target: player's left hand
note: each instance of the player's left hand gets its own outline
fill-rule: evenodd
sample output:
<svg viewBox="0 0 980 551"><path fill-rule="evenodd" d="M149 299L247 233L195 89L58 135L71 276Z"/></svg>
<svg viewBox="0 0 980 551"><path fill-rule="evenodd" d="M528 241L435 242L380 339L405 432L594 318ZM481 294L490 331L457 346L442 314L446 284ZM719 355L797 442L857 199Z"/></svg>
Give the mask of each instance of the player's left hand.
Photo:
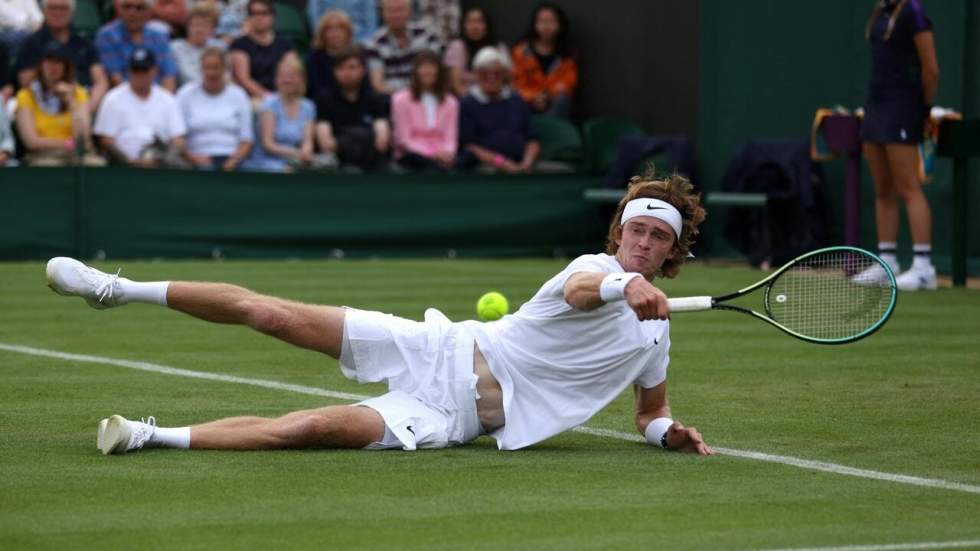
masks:
<svg viewBox="0 0 980 551"><path fill-rule="evenodd" d="M668 449L681 452L694 453L701 455L713 455L714 451L705 443L701 434L695 427L686 427L677 420L668 428L667 435L667 439Z"/></svg>

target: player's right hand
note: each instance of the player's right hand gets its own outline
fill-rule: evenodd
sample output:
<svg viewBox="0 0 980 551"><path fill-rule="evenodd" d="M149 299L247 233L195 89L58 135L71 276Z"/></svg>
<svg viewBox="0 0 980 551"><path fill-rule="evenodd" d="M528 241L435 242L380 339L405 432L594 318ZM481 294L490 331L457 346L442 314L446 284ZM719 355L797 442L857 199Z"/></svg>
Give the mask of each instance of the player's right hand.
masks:
<svg viewBox="0 0 980 551"><path fill-rule="evenodd" d="M624 287L624 296L627 303L641 321L656 319L661 320L666 320L670 318L670 312L666 295L659 289L655 287L648 281L642 277L635 277Z"/></svg>

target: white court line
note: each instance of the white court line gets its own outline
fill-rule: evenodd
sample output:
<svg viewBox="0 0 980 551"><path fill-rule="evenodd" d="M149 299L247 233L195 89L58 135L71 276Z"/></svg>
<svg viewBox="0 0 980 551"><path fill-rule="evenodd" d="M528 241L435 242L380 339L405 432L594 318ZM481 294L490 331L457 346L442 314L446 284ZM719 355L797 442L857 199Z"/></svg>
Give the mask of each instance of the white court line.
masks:
<svg viewBox="0 0 980 551"><path fill-rule="evenodd" d="M933 479L902 475L857 468L832 463L809 460L788 456L774 455L758 452L711 446L714 451L719 454L783 464L801 468L857 477L875 479L920 486L961 491L971 493L980 494L980 486L948 481L940 479ZM577 431L589 434L638 442L645 442L644 438L638 435L605 429L601 429L586 427L577 427Z"/></svg>
<svg viewBox="0 0 980 551"><path fill-rule="evenodd" d="M260 379L255 379L215 373L194 371L145 362L125 360L96 356L66 353L52 350L0 343L0 350L80 362L110 365L151 372L208 380L249 385L272 389L353 401L367 400L368 396ZM924 478L855 468L837 464L728 448L712 447L718 454L777 463L806 469L918 486L980 494L980 486L937 479ZM645 442L641 436L624 432L581 426L573 430L586 434L635 442Z"/></svg>
<svg viewBox="0 0 980 551"><path fill-rule="evenodd" d="M962 541L934 542L867 545L858 545L831 547L809 548L792 548L759 550L762 551L889 551L912 550L925 550L980 547L980 540L966 540Z"/></svg>

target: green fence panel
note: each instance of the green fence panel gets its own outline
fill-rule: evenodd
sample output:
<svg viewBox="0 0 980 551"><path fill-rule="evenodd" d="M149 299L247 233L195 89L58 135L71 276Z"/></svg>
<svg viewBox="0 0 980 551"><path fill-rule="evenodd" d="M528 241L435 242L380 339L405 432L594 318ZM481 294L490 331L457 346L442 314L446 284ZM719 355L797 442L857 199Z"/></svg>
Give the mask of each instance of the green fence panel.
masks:
<svg viewBox="0 0 980 551"><path fill-rule="evenodd" d="M595 179L575 176L417 175L357 175L226 173L157 170L153 171L112 167L86 170L20 169L3 171L2 212L16 228L0 237L0 257L7 259L39 259L58 254L75 254L85 258L211 257L362 257L563 255L595 250L603 244L606 211L581 199L583 190L596 185Z"/></svg>

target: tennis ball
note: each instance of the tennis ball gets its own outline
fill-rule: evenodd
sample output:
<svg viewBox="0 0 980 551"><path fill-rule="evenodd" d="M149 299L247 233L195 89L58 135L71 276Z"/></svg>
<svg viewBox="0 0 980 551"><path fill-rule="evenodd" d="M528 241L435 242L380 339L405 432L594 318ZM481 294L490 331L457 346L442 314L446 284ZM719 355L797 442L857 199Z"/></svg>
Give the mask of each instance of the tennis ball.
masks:
<svg viewBox="0 0 980 551"><path fill-rule="evenodd" d="M498 292L489 292L480 297L476 307L477 313L482 320L487 321L491 321L498 320L509 312L509 305L505 296Z"/></svg>

